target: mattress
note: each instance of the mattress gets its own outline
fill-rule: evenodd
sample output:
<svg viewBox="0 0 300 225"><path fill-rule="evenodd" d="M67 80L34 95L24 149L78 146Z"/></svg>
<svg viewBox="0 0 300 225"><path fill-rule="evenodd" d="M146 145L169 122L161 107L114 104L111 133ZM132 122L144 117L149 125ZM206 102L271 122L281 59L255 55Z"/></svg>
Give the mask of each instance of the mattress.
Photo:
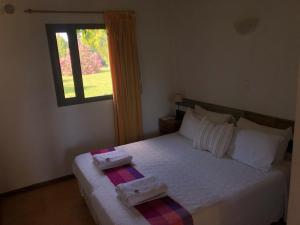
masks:
<svg viewBox="0 0 300 225"><path fill-rule="evenodd" d="M287 194L287 175L278 168L274 168L270 171L265 173L229 158L218 159L208 152L194 149L191 142L177 133L176 133L117 147L130 153L133 157L134 167L144 175L152 175L157 177L168 185L168 195L190 212L196 225L208 224L213 225L269 225L282 217L286 206ZM121 203L117 197L114 186L104 174L95 167L90 152L75 157L73 169L88 202L97 223L104 225L145 225L149 223L133 208L128 208Z"/></svg>

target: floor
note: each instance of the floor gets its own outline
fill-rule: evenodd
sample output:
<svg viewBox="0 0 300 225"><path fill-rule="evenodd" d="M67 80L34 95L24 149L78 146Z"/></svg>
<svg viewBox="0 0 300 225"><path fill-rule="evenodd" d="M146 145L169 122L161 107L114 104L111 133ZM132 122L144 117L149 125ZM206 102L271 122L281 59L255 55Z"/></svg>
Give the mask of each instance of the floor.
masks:
<svg viewBox="0 0 300 225"><path fill-rule="evenodd" d="M80 194L75 178L64 181L39 188L32 191L17 194L1 199L0 206L0 224L3 225L74 225L95 225L86 205ZM284 225L284 223L282 222L271 224L274 225Z"/></svg>
<svg viewBox="0 0 300 225"><path fill-rule="evenodd" d="M0 203L0 224L3 225L75 225L95 225L86 205L84 201L80 195L78 187L75 179L69 179L69 180L39 188L32 191L22 193L3 198Z"/></svg>

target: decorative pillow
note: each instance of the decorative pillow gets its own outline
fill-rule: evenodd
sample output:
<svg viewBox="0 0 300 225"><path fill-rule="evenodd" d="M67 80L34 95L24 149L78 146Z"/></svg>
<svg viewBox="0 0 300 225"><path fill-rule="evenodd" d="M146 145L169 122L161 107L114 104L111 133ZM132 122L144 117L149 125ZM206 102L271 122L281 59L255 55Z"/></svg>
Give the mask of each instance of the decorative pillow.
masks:
<svg viewBox="0 0 300 225"><path fill-rule="evenodd" d="M277 135L267 134L259 131L248 129L240 129L237 134L234 145L234 149L232 154L232 158L237 160L252 167L259 169L263 171L267 171L270 169L271 165L275 158L278 147L282 141L283 137Z"/></svg>
<svg viewBox="0 0 300 225"><path fill-rule="evenodd" d="M274 162L275 163L280 163L284 160L287 148L290 140L291 140L292 136L292 129L291 127L287 129L278 129L266 126L260 125L244 118L240 118L237 123L237 127L241 129L252 129L260 131L268 134L277 135L283 137L283 138L276 152L276 156Z"/></svg>
<svg viewBox="0 0 300 225"><path fill-rule="evenodd" d="M179 131L180 134L185 137L191 140L193 140L197 126L200 123L201 119L201 118L196 115L193 111L192 109L188 109L185 114L180 128Z"/></svg>
<svg viewBox="0 0 300 225"><path fill-rule="evenodd" d="M206 118L203 118L199 124L193 141L193 147L198 149L210 151L212 154L219 158L223 157L228 149L233 133L234 128L233 124L219 124L212 122Z"/></svg>
<svg viewBox="0 0 300 225"><path fill-rule="evenodd" d="M198 105L195 105L195 113L199 114L202 117L206 117L211 121L217 123L223 123L227 122L231 123L236 121L235 120L233 116L229 114L216 113L216 112L209 111L203 108Z"/></svg>

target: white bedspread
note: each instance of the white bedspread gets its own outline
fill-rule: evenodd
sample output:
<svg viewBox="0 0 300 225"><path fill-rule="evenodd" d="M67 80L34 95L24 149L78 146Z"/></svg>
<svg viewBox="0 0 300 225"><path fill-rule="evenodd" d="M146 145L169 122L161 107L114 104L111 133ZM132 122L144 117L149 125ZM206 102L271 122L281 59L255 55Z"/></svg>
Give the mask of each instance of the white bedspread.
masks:
<svg viewBox="0 0 300 225"><path fill-rule="evenodd" d="M116 148L125 150L133 156L136 169L146 176L156 176L168 185L168 194L186 208L193 215L194 225L269 225L282 217L287 197L287 178L281 170L274 169L270 172L265 173L230 159L218 159L208 152L193 149L190 141L176 133L118 147ZM91 155L88 153L77 156L74 165L74 172L85 192L92 203L93 212L96 216L96 220L104 225L136 225L149 224L135 209L129 209L121 203L118 199L113 185L105 175L95 167Z"/></svg>

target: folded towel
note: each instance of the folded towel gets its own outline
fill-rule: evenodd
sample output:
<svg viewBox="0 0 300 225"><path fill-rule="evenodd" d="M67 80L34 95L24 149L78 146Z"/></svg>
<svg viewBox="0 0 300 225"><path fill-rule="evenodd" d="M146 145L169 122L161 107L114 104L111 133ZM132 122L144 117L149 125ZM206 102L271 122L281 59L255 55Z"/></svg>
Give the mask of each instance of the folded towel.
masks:
<svg viewBox="0 0 300 225"><path fill-rule="evenodd" d="M121 201L127 205L128 206L133 206L149 201L165 196L167 191L167 185L162 182L158 181L156 177L150 176L151 177L146 177L135 180L125 183L120 184L116 186L116 190Z"/></svg>
<svg viewBox="0 0 300 225"><path fill-rule="evenodd" d="M127 152L120 150L115 150L117 151L106 152L108 153L97 154L93 155L94 161L98 167L102 170L106 170L107 169L116 167L128 164L130 164L132 159L132 155L131 157Z"/></svg>

